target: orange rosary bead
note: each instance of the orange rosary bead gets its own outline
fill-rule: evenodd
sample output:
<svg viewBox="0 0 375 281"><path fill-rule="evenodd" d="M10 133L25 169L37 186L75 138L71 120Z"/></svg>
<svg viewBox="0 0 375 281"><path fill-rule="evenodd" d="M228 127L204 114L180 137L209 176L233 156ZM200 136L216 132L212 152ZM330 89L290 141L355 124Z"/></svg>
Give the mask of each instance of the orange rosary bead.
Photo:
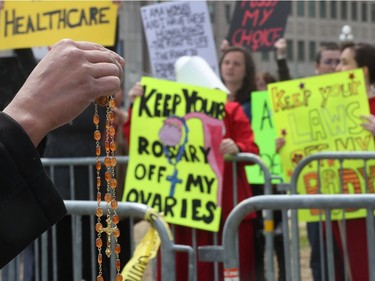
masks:
<svg viewBox="0 0 375 281"><path fill-rule="evenodd" d="M121 266L120 260L118 259L116 259L116 269L119 270L120 270Z"/></svg>
<svg viewBox="0 0 375 281"><path fill-rule="evenodd" d="M104 199L108 204L110 201L112 201L112 195L110 193L106 193Z"/></svg>
<svg viewBox="0 0 375 281"><path fill-rule="evenodd" d="M118 244L116 244L114 248L115 253L118 254L121 252L121 246Z"/></svg>
<svg viewBox="0 0 375 281"><path fill-rule="evenodd" d="M112 179L110 182L110 187L113 189L117 188L117 180L116 179Z"/></svg>
<svg viewBox="0 0 375 281"><path fill-rule="evenodd" d="M117 159L113 157L112 159L111 157L111 166L114 167L117 165Z"/></svg>
<svg viewBox="0 0 375 281"><path fill-rule="evenodd" d="M102 96L98 98L94 101L98 104L98 105L102 107L106 106L108 99L108 97L106 96Z"/></svg>
<svg viewBox="0 0 375 281"><path fill-rule="evenodd" d="M116 276L115 281L122 281L123 280L123 276L120 274L116 274Z"/></svg>
<svg viewBox="0 0 375 281"><path fill-rule="evenodd" d="M100 202L101 202L101 192L97 192L97 201Z"/></svg>
<svg viewBox="0 0 375 281"><path fill-rule="evenodd" d="M101 231L103 227L101 223L96 223L95 228L96 231L99 232Z"/></svg>
<svg viewBox="0 0 375 281"><path fill-rule="evenodd" d="M118 202L116 200L112 200L111 205L112 209L117 209L118 207Z"/></svg>
<svg viewBox="0 0 375 281"><path fill-rule="evenodd" d="M99 177L97 177L97 187L100 187L101 185L101 178Z"/></svg>
<svg viewBox="0 0 375 281"><path fill-rule="evenodd" d="M107 181L111 180L111 173L107 171L106 173L105 171L105 180Z"/></svg>
<svg viewBox="0 0 375 281"><path fill-rule="evenodd" d="M116 144L113 140L110 144L110 149L112 152L116 150Z"/></svg>
<svg viewBox="0 0 375 281"><path fill-rule="evenodd" d="M97 217L101 217L103 215L103 211L102 208L98 207L96 210L96 215Z"/></svg>
<svg viewBox="0 0 375 281"><path fill-rule="evenodd" d="M104 163L106 167L107 167L111 166L111 158L109 157L105 157L104 159Z"/></svg>
<svg viewBox="0 0 375 281"><path fill-rule="evenodd" d="M103 246L103 242L101 238L97 238L96 240L96 244L95 242L97 248L101 248Z"/></svg>
<svg viewBox="0 0 375 281"><path fill-rule="evenodd" d="M115 133L115 129L112 125L109 129L109 135L112 137L114 137Z"/></svg>
<svg viewBox="0 0 375 281"><path fill-rule="evenodd" d="M100 146L96 146L96 156L100 156L101 152Z"/></svg>
<svg viewBox="0 0 375 281"><path fill-rule="evenodd" d="M115 101L113 98L109 100L109 105L112 110L115 106Z"/></svg>
<svg viewBox="0 0 375 281"><path fill-rule="evenodd" d="M99 130L95 130L94 135L94 139L98 141L101 139L101 134Z"/></svg>
<svg viewBox="0 0 375 281"><path fill-rule="evenodd" d="M96 281L104 281L104 279L102 275L98 275L100 276L97 276Z"/></svg>
<svg viewBox="0 0 375 281"><path fill-rule="evenodd" d="M119 223L119 219L120 220L118 215L116 214L117 215L113 215L112 220L113 223L117 225Z"/></svg>
<svg viewBox="0 0 375 281"><path fill-rule="evenodd" d="M112 122L114 122L114 113L113 112L109 112L108 115L109 120Z"/></svg>
<svg viewBox="0 0 375 281"><path fill-rule="evenodd" d="M120 230L117 228L113 230L113 233L114 237L118 238L120 235Z"/></svg>
<svg viewBox="0 0 375 281"><path fill-rule="evenodd" d="M98 254L98 264L100 264L101 266L102 262L102 254Z"/></svg>
<svg viewBox="0 0 375 281"><path fill-rule="evenodd" d="M101 168L101 161L99 160L97 161L96 162L96 169L98 172Z"/></svg>
<svg viewBox="0 0 375 281"><path fill-rule="evenodd" d="M93 123L96 125L100 124L99 123L99 115L95 113L93 117Z"/></svg>

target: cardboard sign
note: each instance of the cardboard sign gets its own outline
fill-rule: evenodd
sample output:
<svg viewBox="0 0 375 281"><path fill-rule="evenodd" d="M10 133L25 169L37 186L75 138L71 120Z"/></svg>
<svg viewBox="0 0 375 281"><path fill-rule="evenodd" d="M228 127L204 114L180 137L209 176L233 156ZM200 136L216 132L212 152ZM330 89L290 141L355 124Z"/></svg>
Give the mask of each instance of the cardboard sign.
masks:
<svg viewBox="0 0 375 281"><path fill-rule="evenodd" d="M235 9L230 26L229 32L227 38L231 45L239 45L249 47L253 52L260 51L268 51L273 49L273 46L277 39L283 37L285 30L287 18L290 11L291 4L290 1L281 1L278 0L274 1L237 1Z"/></svg>
<svg viewBox="0 0 375 281"><path fill-rule="evenodd" d="M370 114L364 78L362 69L349 71L269 84L268 89L271 99L274 118L278 136L285 138L286 144L280 151L282 165L285 178L288 182L295 167L304 157L323 151L374 151L374 136L360 125L363 121L360 116ZM301 172L297 185L297 194L330 194L365 193L365 182L363 161L355 160L346 160L341 164L337 161L327 159L319 162L319 171L316 163L306 166ZM301 219L308 221L319 220L319 210L305 210L301 212ZM370 161L367 166L366 171L369 176L370 192L374 192L373 180L375 164ZM356 210L346 210L345 218L363 217L365 212ZM335 210L333 219L342 219L342 210Z"/></svg>
<svg viewBox="0 0 375 281"><path fill-rule="evenodd" d="M49 46L64 38L69 38L74 40L95 42L107 46L112 46L115 41L115 32L117 17L117 6L109 0L103 1L30 1L5 1L3 9L0 12L0 49L10 49L25 48L39 46Z"/></svg>
<svg viewBox="0 0 375 281"><path fill-rule="evenodd" d="M269 96L267 91L260 91L251 93L251 99L252 115L251 126L253 130L256 142L260 151L259 155L269 170L272 176L276 176L282 179L283 177L281 168L280 157L278 153L276 153L275 141L276 137L276 131L272 114L272 107ZM252 184L264 184L265 182L263 172L259 165L245 166L248 182ZM275 180L274 183L279 183L281 180Z"/></svg>
<svg viewBox="0 0 375 281"><path fill-rule="evenodd" d="M224 167L224 161L218 149L223 136L225 105L227 94L222 91L145 77L140 81L144 87L144 96L135 100L133 107L130 140L129 160L124 192L123 201L144 203L164 214L166 221L175 224L212 231L218 231L221 213L222 175Z"/></svg>
<svg viewBox="0 0 375 281"><path fill-rule="evenodd" d="M177 2L170 2L145 6L141 8L141 14L147 42L149 54L151 62L153 76L162 79L175 80L174 64L179 57L186 56L199 56L205 59L217 75L219 73L218 68L216 51L216 47L213 38L209 15L206 2L204 1L181 1Z"/></svg>

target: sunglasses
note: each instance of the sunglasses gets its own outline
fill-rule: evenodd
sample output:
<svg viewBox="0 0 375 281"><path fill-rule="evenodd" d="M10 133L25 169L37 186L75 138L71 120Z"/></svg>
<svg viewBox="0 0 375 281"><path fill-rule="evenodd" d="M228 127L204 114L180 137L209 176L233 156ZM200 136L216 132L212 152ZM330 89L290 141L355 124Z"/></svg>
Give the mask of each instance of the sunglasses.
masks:
<svg viewBox="0 0 375 281"><path fill-rule="evenodd" d="M322 61L324 63L322 64L329 65L338 65L340 63L340 59L326 59Z"/></svg>

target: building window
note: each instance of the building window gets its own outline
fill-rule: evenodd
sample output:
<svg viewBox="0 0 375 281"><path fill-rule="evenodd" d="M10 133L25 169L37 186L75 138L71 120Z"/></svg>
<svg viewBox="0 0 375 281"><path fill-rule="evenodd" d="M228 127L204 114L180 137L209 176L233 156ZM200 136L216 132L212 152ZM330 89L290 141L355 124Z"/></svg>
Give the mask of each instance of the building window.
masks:
<svg viewBox="0 0 375 281"><path fill-rule="evenodd" d="M290 11L289 15L293 15L293 2L292 1L288 1L286 2L290 2Z"/></svg>
<svg viewBox="0 0 375 281"><path fill-rule="evenodd" d="M341 3L341 19L346 20L347 18L347 2L343 1Z"/></svg>
<svg viewBox="0 0 375 281"><path fill-rule="evenodd" d="M304 16L305 12L304 7L305 2L300 0L297 3L297 15L300 16Z"/></svg>
<svg viewBox="0 0 375 281"><path fill-rule="evenodd" d="M231 21L231 16L232 18L231 11L231 6L230 4L226 4L225 7L225 16L226 22L228 25Z"/></svg>
<svg viewBox="0 0 375 281"><path fill-rule="evenodd" d="M308 4L308 9L309 17L315 17L315 1L309 1Z"/></svg>
<svg viewBox="0 0 375 281"><path fill-rule="evenodd" d="M321 18L326 18L326 1L319 1L320 19Z"/></svg>
<svg viewBox="0 0 375 281"><path fill-rule="evenodd" d="M375 4L371 4L371 21L374 22L375 22Z"/></svg>
<svg viewBox="0 0 375 281"><path fill-rule="evenodd" d="M361 5L361 18L363 22L367 22L367 4L366 2L362 2Z"/></svg>
<svg viewBox="0 0 375 281"><path fill-rule="evenodd" d="M337 3L338 2L334 1L329 2L331 3L331 17L332 19L336 19L337 17Z"/></svg>
<svg viewBox="0 0 375 281"><path fill-rule="evenodd" d="M298 41L298 61L302 62L305 61L305 42L303 41Z"/></svg>
<svg viewBox="0 0 375 281"><path fill-rule="evenodd" d="M293 61L294 58L293 53L294 53L293 42L292 40L287 40L287 59L291 61Z"/></svg>
<svg viewBox="0 0 375 281"><path fill-rule="evenodd" d="M314 41L310 41L309 44L309 60L311 61L315 61L316 51L317 51L316 48L316 42Z"/></svg>
<svg viewBox="0 0 375 281"><path fill-rule="evenodd" d="M261 53L261 57L263 61L269 61L269 52L268 51L264 51L262 52Z"/></svg>
<svg viewBox="0 0 375 281"><path fill-rule="evenodd" d="M351 18L353 21L357 21L357 2L353 2L355 1L351 2Z"/></svg>

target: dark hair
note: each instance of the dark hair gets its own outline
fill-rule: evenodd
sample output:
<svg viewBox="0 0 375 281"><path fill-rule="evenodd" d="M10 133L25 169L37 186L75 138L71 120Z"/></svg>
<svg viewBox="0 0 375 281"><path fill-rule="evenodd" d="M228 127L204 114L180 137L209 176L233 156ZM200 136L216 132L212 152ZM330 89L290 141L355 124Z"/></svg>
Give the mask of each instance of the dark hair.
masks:
<svg viewBox="0 0 375 281"><path fill-rule="evenodd" d="M369 44L365 43L361 43L347 42L349 43L344 43L341 47L341 52L348 48L352 49L354 52L354 58L359 68L360 67L367 67L368 69L369 82L371 84L375 83L375 47Z"/></svg>
<svg viewBox="0 0 375 281"><path fill-rule="evenodd" d="M245 48L241 46L232 46L224 51L219 64L220 68L220 72L221 78L225 85L225 82L222 77L221 72L221 66L224 58L228 53L233 52L240 52L244 55L245 65L245 76L243 80L241 88L236 91L235 96L235 101L242 103L250 99L250 93L257 90L256 87L256 73L255 64L250 51Z"/></svg>
<svg viewBox="0 0 375 281"><path fill-rule="evenodd" d="M322 43L317 53L316 52L315 61L318 64L320 64L321 56L322 58L322 53L325 51L340 51L340 48L338 44L333 42L326 42Z"/></svg>

